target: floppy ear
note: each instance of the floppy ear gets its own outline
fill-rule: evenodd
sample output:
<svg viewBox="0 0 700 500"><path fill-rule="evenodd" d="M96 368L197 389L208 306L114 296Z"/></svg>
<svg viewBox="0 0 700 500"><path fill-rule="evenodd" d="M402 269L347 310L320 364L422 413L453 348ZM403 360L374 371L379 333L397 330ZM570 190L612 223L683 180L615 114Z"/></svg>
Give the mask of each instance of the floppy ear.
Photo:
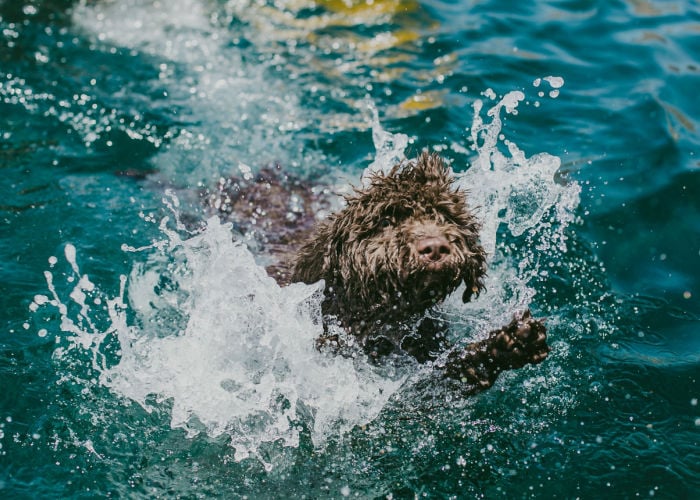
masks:
<svg viewBox="0 0 700 500"><path fill-rule="evenodd" d="M319 225L314 234L300 249L297 254L292 271L292 282L303 282L309 284L314 283L325 277L329 267L329 263L336 252L336 248L331 248L332 243L331 234L331 220L326 220Z"/></svg>
<svg viewBox="0 0 700 500"><path fill-rule="evenodd" d="M481 246L477 244L475 251L466 261L462 273L463 280L465 284L465 290L462 297L464 303L469 302L474 297L478 297L481 291L485 289L483 279L486 273L486 256L485 252Z"/></svg>

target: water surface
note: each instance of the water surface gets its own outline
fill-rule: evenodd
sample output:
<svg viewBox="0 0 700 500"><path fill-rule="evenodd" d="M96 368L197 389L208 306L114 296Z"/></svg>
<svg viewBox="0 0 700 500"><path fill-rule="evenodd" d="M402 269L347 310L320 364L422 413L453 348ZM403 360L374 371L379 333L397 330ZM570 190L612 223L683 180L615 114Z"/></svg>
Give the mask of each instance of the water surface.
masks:
<svg viewBox="0 0 700 500"><path fill-rule="evenodd" d="M700 286L699 60L700 8L696 1L535 2L349 1L176 0L168 1L0 2L0 203L2 276L0 348L0 493L9 498L123 496L243 497L379 497L690 498L700 486L700 387ZM277 287L229 227L203 213L196 195L231 174L276 163L314 184L342 192L368 169L381 169L428 146L443 153L479 208L491 265L486 293L466 307L453 297L442 306L457 342L480 337L526 306L547 319L553 351L546 363L504 375L493 389L464 401L413 366L397 372L354 360L324 357L312 348L318 332L320 286ZM191 221L201 221L203 230L191 232Z"/></svg>

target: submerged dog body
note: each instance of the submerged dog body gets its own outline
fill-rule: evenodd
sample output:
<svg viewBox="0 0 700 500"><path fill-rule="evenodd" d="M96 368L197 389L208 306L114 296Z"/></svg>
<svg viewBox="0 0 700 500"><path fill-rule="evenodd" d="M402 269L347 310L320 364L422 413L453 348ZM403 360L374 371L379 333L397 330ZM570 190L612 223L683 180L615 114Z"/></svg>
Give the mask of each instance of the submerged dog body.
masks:
<svg viewBox="0 0 700 500"><path fill-rule="evenodd" d="M408 354L422 363L430 363L445 376L462 382L466 393L476 392L492 385L501 371L543 361L548 352L544 325L527 312L504 327L491 333L485 340L460 348L449 346L444 337L445 326L438 320L426 317L425 313L464 283L463 301L467 302L481 291L486 270L486 254L479 241L479 224L467 205L465 193L454 186L454 179L438 155L424 153L414 160L397 165L387 174L372 174L365 187L346 197L346 207L320 222L312 232L304 224L297 236L286 240L295 242L310 234L291 261L291 275L283 262L274 268L279 278L308 283L325 280L324 299L322 309L326 326L334 320L348 336L326 334L317 344L342 351L345 336L358 344L373 358L378 359L389 354ZM236 196L245 199L260 189L254 185Z"/></svg>

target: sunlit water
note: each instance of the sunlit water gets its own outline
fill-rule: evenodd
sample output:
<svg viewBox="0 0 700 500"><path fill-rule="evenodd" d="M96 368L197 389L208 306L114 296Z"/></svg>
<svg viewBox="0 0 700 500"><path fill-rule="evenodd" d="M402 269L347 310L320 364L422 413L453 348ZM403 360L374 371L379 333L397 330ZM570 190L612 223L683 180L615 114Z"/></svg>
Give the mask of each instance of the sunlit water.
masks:
<svg viewBox="0 0 700 500"><path fill-rule="evenodd" d="M0 492L9 497L135 496L374 497L690 497L700 484L700 444L698 307L700 264L698 148L698 64L694 41L700 28L700 10L692 1L603 5L528 3L507 9L489 4L426 2L140 2L119 0L60 6L50 2L0 7L1 60L3 202L4 329L0 354ZM480 338L527 307L547 319L552 354L543 364L503 375L491 390L466 400L442 387L440 379L419 365L375 366L362 358L335 357L315 351L314 340L322 331L320 308L323 283L279 288L230 226L204 213L196 195L229 174L277 163L307 180L342 194L371 171L384 170L427 146L444 154L483 224L482 241L490 256L486 293L465 306L459 290L440 307L456 343Z"/></svg>

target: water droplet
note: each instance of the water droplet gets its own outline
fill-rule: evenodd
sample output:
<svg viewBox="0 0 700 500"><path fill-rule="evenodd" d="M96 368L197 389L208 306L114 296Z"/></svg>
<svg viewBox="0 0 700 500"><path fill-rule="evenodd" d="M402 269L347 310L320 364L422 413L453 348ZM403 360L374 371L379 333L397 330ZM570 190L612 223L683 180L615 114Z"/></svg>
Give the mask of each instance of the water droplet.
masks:
<svg viewBox="0 0 700 500"><path fill-rule="evenodd" d="M561 77L551 76L549 76L542 79L546 81L551 85L552 88L556 89L561 88L564 84L564 79Z"/></svg>

